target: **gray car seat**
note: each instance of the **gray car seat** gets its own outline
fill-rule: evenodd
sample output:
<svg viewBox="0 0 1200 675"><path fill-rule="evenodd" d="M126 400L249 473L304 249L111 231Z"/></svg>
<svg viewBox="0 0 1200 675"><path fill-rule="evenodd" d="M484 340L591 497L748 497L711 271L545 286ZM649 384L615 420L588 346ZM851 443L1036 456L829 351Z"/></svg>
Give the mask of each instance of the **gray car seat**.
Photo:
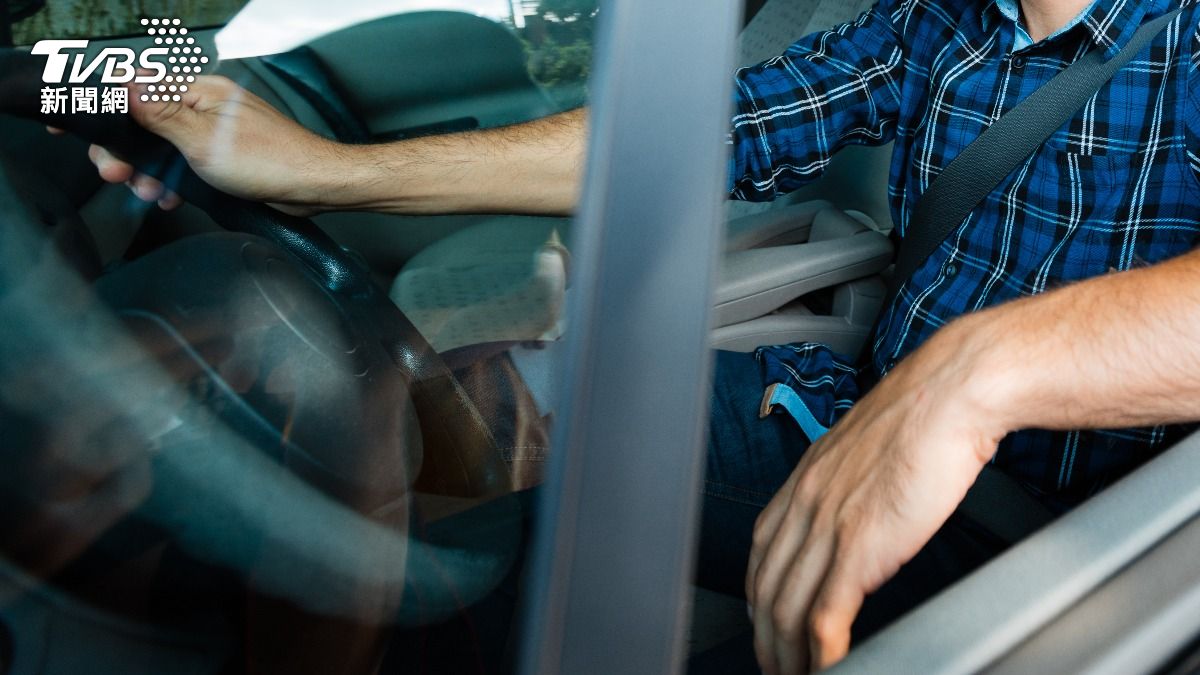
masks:
<svg viewBox="0 0 1200 675"><path fill-rule="evenodd" d="M474 344L507 341L554 340L559 336L561 315L565 304L569 255L559 232L567 226L563 219L498 217L450 235L418 253L404 267L392 285L391 297L439 352Z"/></svg>
<svg viewBox="0 0 1200 675"><path fill-rule="evenodd" d="M887 236L862 212L837 210L828 202L818 200L783 207L736 219L728 224L726 251L720 266L712 340L714 348L748 352L762 345L809 341L822 342L847 355L856 356L861 349L885 296L886 286L876 275L890 264L893 248ZM817 297L813 294L824 289L831 289Z"/></svg>
<svg viewBox="0 0 1200 675"><path fill-rule="evenodd" d="M729 222L717 291L712 344L716 348L749 351L760 345L809 340L821 341L846 354L857 355L886 291L882 282L871 277L889 266L893 246L865 214L837 210L828 202L817 200L742 217ZM495 218L441 240L420 252L406 264L392 285L391 297L439 351L485 342L554 339L558 334L567 293L567 252L562 243L565 221L542 218ZM803 297L826 288L835 288L822 302L804 302Z"/></svg>

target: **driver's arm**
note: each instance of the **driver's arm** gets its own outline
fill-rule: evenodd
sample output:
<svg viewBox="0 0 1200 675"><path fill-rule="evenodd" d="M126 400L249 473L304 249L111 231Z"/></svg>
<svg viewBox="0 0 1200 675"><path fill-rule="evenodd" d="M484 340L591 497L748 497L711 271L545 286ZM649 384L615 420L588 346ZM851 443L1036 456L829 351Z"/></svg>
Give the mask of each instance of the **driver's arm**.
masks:
<svg viewBox="0 0 1200 675"><path fill-rule="evenodd" d="M1198 250L1149 267L1109 274L963 316L946 325L896 367L805 453L792 475L757 520L747 582L748 600L769 625L756 624L756 646L763 661L808 659L816 671L841 659L849 649L852 625L866 596L877 589L922 548L953 512L1006 434L1023 429L1105 429L1189 422L1200 417L1200 257Z"/></svg>
<svg viewBox="0 0 1200 675"><path fill-rule="evenodd" d="M131 115L144 126L177 146L204 180L231 194L271 203L288 212L309 213L333 210L366 210L408 214L485 213L568 214L576 204L586 144L586 112L580 109L509 127L420 138L383 144L349 145L323 138L285 117L267 103L224 77L200 77L181 103L140 102L138 92L131 94ZM138 196L170 208L179 202L158 181L140 174L99 146L89 152L102 177L111 183L128 182Z"/></svg>

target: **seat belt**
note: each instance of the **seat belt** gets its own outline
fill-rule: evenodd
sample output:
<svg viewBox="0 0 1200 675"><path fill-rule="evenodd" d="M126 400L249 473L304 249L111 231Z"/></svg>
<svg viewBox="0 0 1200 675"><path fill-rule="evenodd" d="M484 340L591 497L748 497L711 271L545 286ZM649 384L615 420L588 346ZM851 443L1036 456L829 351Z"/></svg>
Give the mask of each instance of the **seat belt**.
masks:
<svg viewBox="0 0 1200 675"><path fill-rule="evenodd" d="M1123 49L1110 60L1105 60L1103 50L1093 49L1061 72L996 121L954 159L929 187L919 200L903 238L892 278L893 295L967 218L978 204L1078 111L1138 53L1150 43L1183 9L1177 9L1140 26Z"/></svg>
<svg viewBox="0 0 1200 675"><path fill-rule="evenodd" d="M902 286L992 191L1060 128L1183 10L1177 9L1142 25L1119 53L1106 61L1102 49L1093 49L1050 80L990 126L946 167L920 198L901 243L892 279L889 306ZM989 463L958 507L958 513L1011 545L1050 522L1056 514L1016 481Z"/></svg>

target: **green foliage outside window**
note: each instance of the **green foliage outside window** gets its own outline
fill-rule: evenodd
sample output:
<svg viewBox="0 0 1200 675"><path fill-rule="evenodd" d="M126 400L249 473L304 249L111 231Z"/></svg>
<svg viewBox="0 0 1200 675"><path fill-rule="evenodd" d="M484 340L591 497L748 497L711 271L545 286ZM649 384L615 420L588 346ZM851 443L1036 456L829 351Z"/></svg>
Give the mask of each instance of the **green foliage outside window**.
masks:
<svg viewBox="0 0 1200 675"><path fill-rule="evenodd" d="M543 85L562 107L580 106L586 101L588 80L591 68L594 27L597 15L596 0L541 0L537 3L536 14L525 18L525 28L519 31L529 56L529 69L534 80Z"/></svg>
<svg viewBox="0 0 1200 675"><path fill-rule="evenodd" d="M27 45L42 39L94 38L104 36L144 35L145 28L139 24L142 17L163 17L182 18L193 28L223 24L243 6L247 0L174 0L170 2L138 0L128 0L118 3L111 0L46 0L45 7L31 16L15 23L13 27L13 43L20 45Z"/></svg>

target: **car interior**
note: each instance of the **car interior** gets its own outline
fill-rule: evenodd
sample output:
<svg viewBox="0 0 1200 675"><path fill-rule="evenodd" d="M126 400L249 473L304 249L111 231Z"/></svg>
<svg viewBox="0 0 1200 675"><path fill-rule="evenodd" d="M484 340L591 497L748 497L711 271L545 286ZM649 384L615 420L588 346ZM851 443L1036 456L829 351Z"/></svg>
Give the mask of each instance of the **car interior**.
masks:
<svg viewBox="0 0 1200 675"><path fill-rule="evenodd" d="M39 209L59 212L50 227L72 265L94 283L109 306L161 315L179 331L197 330L170 311L182 299L216 311L216 321L243 336L260 334L251 359L296 350L257 317L269 307L290 306L283 318L303 343L318 343L324 353L346 351L337 334L340 318L317 310L322 304L294 273L277 273L279 253L225 232L227 225L194 202L168 213L139 203L122 187L102 183L89 162L83 140L48 136L39 120L4 117L0 144L9 177ZM586 102L555 97L530 77L523 46L508 26L464 12L403 12L330 33L288 53L221 61L216 69L314 132L349 143L378 142L506 125L536 119ZM521 216L456 216L406 217L369 213L327 213L312 219L347 254L362 263L432 350L453 363L455 354L493 344L509 349L513 362L540 362L534 352L551 352L564 331L564 307L569 299L571 219ZM721 263L711 343L715 348L751 351L759 345L818 339L851 356L860 352L887 290L879 275L891 262L890 224L883 199L886 152L875 150L851 156L834 167L823 189L793 195L768 209L758 205L731 206ZM378 384L365 390L354 381L332 382L324 372L297 366L292 377L316 377L341 394L320 396L354 423L294 432L299 444L328 444L332 436L371 437L373 428L397 428L411 413L398 404L385 414L354 415L367 396L393 403L403 398L400 383ZM439 476L426 423L419 424L425 447L423 467L408 466L431 514L455 513L462 505L445 506L445 500L478 499L539 482L536 471L524 476L507 456L511 480L490 480L487 459L466 460L484 466L465 478ZM790 33L801 34L809 23L845 21L862 9L853 3L823 3L819 11L784 18L765 16L745 31L742 59L748 64L785 47ZM741 601L698 589L691 650L702 651L747 628ZM27 627L34 615L85 641L111 631L113 616L100 621L83 610L65 618L46 601L7 611ZM386 462L375 454L364 466L340 468L341 473L357 473L356 509L374 515L388 511L388 495L402 488L373 476ZM533 419L547 409L553 375L544 364L522 368ZM238 396L277 429L289 423L280 400L251 391ZM265 269L273 284L255 302L233 303L221 299L244 296L247 278L257 281ZM114 44L136 48L151 46L151 37L92 38L89 57ZM315 457L316 470L292 469L327 490L327 457ZM215 53L219 26L189 33L207 53ZM74 571L61 586L86 596L90 575ZM71 672L76 662L55 654L45 672ZM178 637L154 631L150 642L169 646ZM22 630L13 641L20 644L46 638ZM492 380L469 385L474 395ZM751 3L748 20L763 3Z"/></svg>
<svg viewBox="0 0 1200 675"><path fill-rule="evenodd" d="M168 495L169 482L156 487L150 502L171 513L202 514L183 544L168 542L169 523L145 514L124 523L46 585L6 562L0 570L0 673L89 673L93 653L123 665L119 672L232 672L231 661L261 672L365 672L382 658L384 672L405 672L413 643L452 662L510 662L512 645L464 650L446 635L500 629L517 600L513 591L532 488L541 482L555 395L553 356L569 327L564 316L572 297L572 219L493 215L412 217L369 213L326 213L300 224L268 209L216 197L195 199L166 213L99 179L81 137L46 134L44 117L1 106L0 139L0 207L31 215L63 260L139 341L179 340L200 360L213 330L235 336L234 358L206 361L202 415L239 447L247 445L271 461L248 460L259 478L236 481L229 498L272 502L253 518L201 489ZM462 11L401 12L330 33L290 52L220 62L213 72L230 78L315 133L350 143L371 143L508 125L544 117L587 102L583 95L559 96L530 76L527 49L509 25ZM771 205L730 204L715 295L711 347L739 351L798 341L820 341L853 358L860 354L886 295L884 275L894 256L886 197L887 147L853 148L839 156L822 180ZM857 16L869 1L749 2L738 56L744 66L781 51L793 37ZM749 630L743 600L695 588L688 651L699 654ZM0 98L29 71L20 46L0 60ZM348 556L319 558L297 540L328 537L330 550L370 552L341 572ZM142 49L152 38L91 36L89 56L115 44ZM408 574L380 580L363 570L407 555ZM450 626L439 633L383 639L392 622L407 627ZM219 25L190 32L206 53L216 54ZM225 478L240 465L216 458L197 471ZM297 534L267 541L253 535L279 526ZM178 468L179 483L202 484L207 477ZM226 542L234 520L248 533L243 543ZM289 495L317 506L288 513ZM401 503L410 489L416 494L415 519ZM334 450L351 443L366 449L352 458ZM195 451L200 438L184 438L175 452ZM400 595L421 598L414 608L398 609ZM288 243L292 231L303 232L304 246ZM308 255L302 270L286 262Z"/></svg>

